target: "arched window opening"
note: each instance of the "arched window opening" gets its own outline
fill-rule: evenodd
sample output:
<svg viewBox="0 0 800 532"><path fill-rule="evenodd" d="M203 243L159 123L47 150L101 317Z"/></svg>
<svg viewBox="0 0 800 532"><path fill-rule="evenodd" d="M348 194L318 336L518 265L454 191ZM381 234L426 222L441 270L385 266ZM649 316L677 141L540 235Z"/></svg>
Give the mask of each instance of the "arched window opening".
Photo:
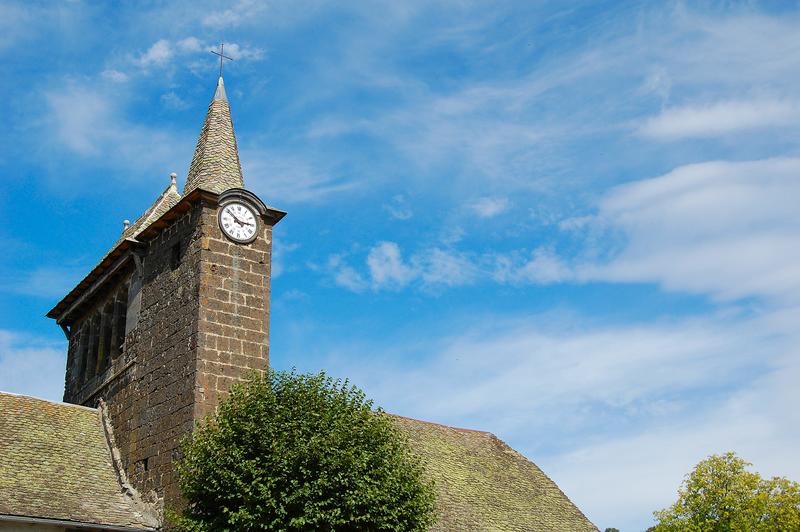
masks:
<svg viewBox="0 0 800 532"><path fill-rule="evenodd" d="M100 316L97 312L91 319L89 330L90 332L88 362L86 372L86 379L88 380L92 378L96 375L98 366L98 357L100 346Z"/></svg>
<svg viewBox="0 0 800 532"><path fill-rule="evenodd" d="M75 381L81 385L87 379L85 374L88 354L89 338L88 325L85 321L78 331L78 337L76 340L78 345L77 347L75 359Z"/></svg>
<svg viewBox="0 0 800 532"><path fill-rule="evenodd" d="M116 357L120 355L124 349L127 314L127 301L128 285L126 284L118 290L114 299L114 310L112 339L111 350L112 356Z"/></svg>
<svg viewBox="0 0 800 532"><path fill-rule="evenodd" d="M100 346L98 354L98 372L102 372L109 367L111 358L112 332L114 321L113 317L114 307L114 301L112 300L106 303L101 311L100 332L101 337Z"/></svg>

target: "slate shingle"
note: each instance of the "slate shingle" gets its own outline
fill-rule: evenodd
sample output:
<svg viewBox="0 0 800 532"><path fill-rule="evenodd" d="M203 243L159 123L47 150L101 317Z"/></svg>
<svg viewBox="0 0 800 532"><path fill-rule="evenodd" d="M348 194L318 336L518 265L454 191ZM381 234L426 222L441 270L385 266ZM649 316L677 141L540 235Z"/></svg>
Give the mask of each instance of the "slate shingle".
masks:
<svg viewBox="0 0 800 532"><path fill-rule="evenodd" d="M216 93L209 106L188 173L183 193L185 195L197 188L216 193L221 193L231 188L243 188L244 184L230 109L225 93L223 80L220 76Z"/></svg>
<svg viewBox="0 0 800 532"><path fill-rule="evenodd" d="M154 516L145 514L124 491L116 473L98 409L58 403L0 392L0 515L23 516L127 528L135 530L153 530L152 525L157 523Z"/></svg>
<svg viewBox="0 0 800 532"><path fill-rule="evenodd" d="M398 427L408 436L414 453L422 458L428 477L435 482L439 520L432 531L476 531L551 532L562 531L577 532L598 530L567 497L550 478L535 465L491 433L457 428L392 415Z"/></svg>

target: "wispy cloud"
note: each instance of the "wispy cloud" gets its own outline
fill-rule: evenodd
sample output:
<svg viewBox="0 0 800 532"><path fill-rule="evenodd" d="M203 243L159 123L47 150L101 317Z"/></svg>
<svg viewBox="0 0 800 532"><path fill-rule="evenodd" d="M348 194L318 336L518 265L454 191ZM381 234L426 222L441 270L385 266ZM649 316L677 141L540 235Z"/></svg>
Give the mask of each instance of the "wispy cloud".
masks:
<svg viewBox="0 0 800 532"><path fill-rule="evenodd" d="M368 288L369 284L360 273L345 263L341 255L333 255L328 258L327 265L333 272L333 280L338 285L354 292L361 292Z"/></svg>
<svg viewBox="0 0 800 532"><path fill-rule="evenodd" d="M310 157L303 158L296 155L255 148L245 147L240 150L246 184L271 202L316 202L333 195L340 194L358 187L360 183L354 181L348 176L342 176L328 163L315 161Z"/></svg>
<svg viewBox="0 0 800 532"><path fill-rule="evenodd" d="M383 205L384 210L387 211L392 218L398 220L410 220L413 216L413 211L403 195L395 195L390 202Z"/></svg>
<svg viewBox="0 0 800 532"><path fill-rule="evenodd" d="M501 284L547 284L567 282L584 283L593 281L639 283L656 283L669 290L709 295L722 301L761 296L772 301L800 302L800 221L794 199L800 196L800 158L738 162L717 161L682 166L662 176L618 186L601 198L595 216L567 219L559 227L568 233L579 231L583 246L577 255L561 256L555 250L545 247L498 252L487 249L480 251L441 250L428 247L411 251L411 258L404 263L399 244L383 242L372 248L366 261L373 288L400 288L419 280L428 285L461 286L490 279ZM448 264L449 276L431 275L434 260Z"/></svg>
<svg viewBox="0 0 800 532"><path fill-rule="evenodd" d="M468 208L478 216L482 218L492 218L506 211L509 206L509 202L507 198L503 197L482 197L469 204Z"/></svg>
<svg viewBox="0 0 800 532"><path fill-rule="evenodd" d="M800 392L793 382L800 374L797 353L797 332L778 313L752 318L713 317L676 319L637 325L592 326L584 319L551 314L504 320L494 314L461 321L456 326L438 327L436 335L404 341L402 349L380 345L381 357L370 356L377 347L354 345L342 340L333 343L327 358L302 361L310 369L319 364L364 386L377 403L392 412L455 425L495 431L544 468L579 506L608 525L639 530L652 511L673 501L681 476L706 454L733 449L757 463L760 469L797 477L800 471L791 458L792 442L798 435L798 415L790 406L800 400ZM772 454L775 445L782 449L780 456ZM436 353L421 358L419 353Z"/></svg>
<svg viewBox="0 0 800 532"><path fill-rule="evenodd" d="M728 134L767 127L794 126L800 121L800 103L781 100L758 100L754 101L731 101L717 102L707 105L694 105L664 109L658 116L646 120L640 130L643 135L662 140L675 140L683 138L722 136Z"/></svg>
<svg viewBox="0 0 800 532"><path fill-rule="evenodd" d="M162 104L167 108L172 109L180 110L188 108L189 104L174 91L170 91L161 95L160 99Z"/></svg>
<svg viewBox="0 0 800 532"><path fill-rule="evenodd" d="M596 223L613 233L618 232L620 249L607 263L581 266L583 277L622 282L656 282L668 289L707 294L726 300L755 296L779 300L800 301L800 220L795 200L800 196L800 159L782 158L743 162L711 162L682 166L662 176L624 185L612 190L601 202Z"/></svg>
<svg viewBox="0 0 800 532"><path fill-rule="evenodd" d="M393 242L380 242L369 251L366 261L374 287L375 286L390 288L398 288L404 286L409 282L417 275L417 271L413 268L405 264L398 245Z"/></svg>
<svg viewBox="0 0 800 532"><path fill-rule="evenodd" d="M0 329L0 390L8 392L17 393L58 401L62 400L64 377L66 342L55 342L43 340L24 333Z"/></svg>
<svg viewBox="0 0 800 532"><path fill-rule="evenodd" d="M127 171L143 172L150 171L167 175L170 170L179 170L181 165L176 165L176 161L187 161L193 141L189 133L183 134L173 131L130 121L125 115L123 106L126 99L116 97L114 91L68 79L60 83L58 87L45 91L43 96L47 106L47 114L43 121L42 135L53 143L48 155L64 154L92 159L95 163L107 167L125 167ZM125 177L115 172L112 176Z"/></svg>
<svg viewBox="0 0 800 532"><path fill-rule="evenodd" d="M50 299L63 297L67 294L87 271L87 265L70 267L38 266L18 277L13 276L7 277L0 285L0 291Z"/></svg>
<svg viewBox="0 0 800 532"><path fill-rule="evenodd" d="M235 4L228 8L219 10L213 10L203 17L202 22L204 25L215 28L235 27L245 22L251 22L257 18L268 9L270 3L253 0L239 0Z"/></svg>
<svg viewBox="0 0 800 532"><path fill-rule="evenodd" d="M107 69L101 72L102 78L115 83L123 83L129 80L129 76L123 72L113 69Z"/></svg>
<svg viewBox="0 0 800 532"><path fill-rule="evenodd" d="M171 60L174 54L172 43L165 39L160 39L153 44L150 48L139 56L136 61L138 65L146 68L153 66L163 66Z"/></svg>
<svg viewBox="0 0 800 532"><path fill-rule="evenodd" d="M144 69L156 67L164 67L172 63L176 57L216 50L218 45L214 43L207 43L194 36L190 36L176 41L165 39L159 39L146 50L134 58L134 64ZM235 60L246 61L254 61L261 60L265 54L263 49L234 42L225 43L225 54Z"/></svg>

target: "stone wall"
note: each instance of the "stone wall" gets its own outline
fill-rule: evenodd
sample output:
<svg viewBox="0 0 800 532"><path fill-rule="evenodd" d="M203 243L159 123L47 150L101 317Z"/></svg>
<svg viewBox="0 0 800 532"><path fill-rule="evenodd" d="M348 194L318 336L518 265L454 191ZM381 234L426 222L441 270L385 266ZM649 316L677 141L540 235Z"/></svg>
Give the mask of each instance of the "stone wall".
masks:
<svg viewBox="0 0 800 532"><path fill-rule="evenodd" d="M195 205L162 230L150 241L141 256L140 268L135 274L141 275L140 309L136 327L128 332L124 355L132 360L130 367L99 394L106 401L116 440L128 478L146 499L152 493L172 499L178 492L174 484L173 465L181 438L192 429L194 422L194 384L196 375L197 319L199 306L198 275L200 270L201 206Z"/></svg>
<svg viewBox="0 0 800 532"><path fill-rule="evenodd" d="M174 469L181 439L193 429L195 423L213 411L234 382L241 381L251 371L265 371L269 360L269 292L272 227L262 221L258 236L251 244L236 244L223 237L217 221L218 207L215 202L204 200L195 203L156 234L140 252L137 268L121 281L137 288L137 322L127 333L122 356L95 381L66 398L72 402L95 406L101 399L105 401L126 474L145 499L163 498L169 507L181 504ZM74 343L79 346L81 341L77 334Z"/></svg>
<svg viewBox="0 0 800 532"><path fill-rule="evenodd" d="M232 384L243 379L251 371L265 371L269 362L269 312L272 227L262 222L257 239L246 245L233 243L223 235L217 221L217 206L208 206L203 209L204 236L201 243L201 253L198 359L197 366L197 388L195 416L201 418L214 410L220 399L225 396Z"/></svg>

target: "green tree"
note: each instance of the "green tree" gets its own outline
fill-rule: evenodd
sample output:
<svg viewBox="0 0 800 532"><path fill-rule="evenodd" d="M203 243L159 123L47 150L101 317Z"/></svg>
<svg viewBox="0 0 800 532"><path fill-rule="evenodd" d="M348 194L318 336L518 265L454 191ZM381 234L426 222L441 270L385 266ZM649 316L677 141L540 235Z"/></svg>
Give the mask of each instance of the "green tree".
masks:
<svg viewBox="0 0 800 532"><path fill-rule="evenodd" d="M216 414L200 424L182 446L183 458L178 462L179 485L189 504L181 514L172 514L171 519L180 529L193 531L289 530L425 530L435 521L433 487L422 478L422 464L411 452L408 442L387 415L373 409L363 392L345 382L334 380L322 373L311 375L270 371L266 376L255 375L244 385L235 386Z"/></svg>
<svg viewBox="0 0 800 532"><path fill-rule="evenodd" d="M800 531L800 485L784 478L763 479L759 474L746 470L751 464L729 452L722 455L713 455L699 463L683 482L677 502L670 507L654 513L657 523L653 530L657 532L676 532L769 531Z"/></svg>

